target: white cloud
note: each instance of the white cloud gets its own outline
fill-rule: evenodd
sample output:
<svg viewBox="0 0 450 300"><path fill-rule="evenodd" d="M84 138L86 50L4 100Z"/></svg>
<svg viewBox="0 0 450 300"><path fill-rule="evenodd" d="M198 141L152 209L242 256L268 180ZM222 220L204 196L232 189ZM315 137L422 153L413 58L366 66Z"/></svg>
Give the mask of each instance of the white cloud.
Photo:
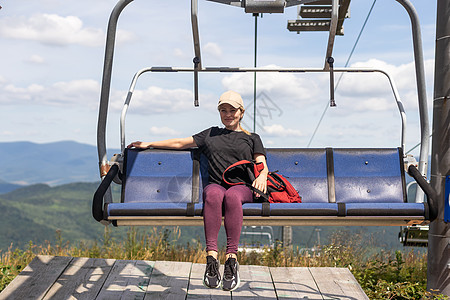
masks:
<svg viewBox="0 0 450 300"><path fill-rule="evenodd" d="M265 133L271 136L276 136L287 137L287 136L291 137L295 136L298 137L303 136L302 132L300 130L285 128L281 125L277 124L275 124L268 126L264 126L264 129Z"/></svg>
<svg viewBox="0 0 450 300"><path fill-rule="evenodd" d="M24 88L20 87L17 87L12 84L7 84L2 88L2 92L0 95L0 103L7 104L22 104L33 100L33 95L38 95L43 92L45 88L41 85L36 84L32 84Z"/></svg>
<svg viewBox="0 0 450 300"><path fill-rule="evenodd" d="M373 98L385 97L385 100L376 102L378 106L373 106L371 110L380 110L382 108L388 110L395 106L394 97L387 78L383 75L379 73L372 73L368 74L345 74L339 86L338 92L348 97L355 97L370 96L365 102L372 102ZM391 77L399 93L400 99L404 104L406 109L413 110L417 110L418 103L417 98L417 91L415 67L415 63L413 62L396 66L377 59L371 59L367 61L354 63L351 67L358 68L370 68L379 69L387 72ZM427 60L424 62L425 68L426 83L429 89L432 84L433 78L434 60ZM356 110L363 106L356 106ZM371 107L367 103L366 107Z"/></svg>
<svg viewBox="0 0 450 300"><path fill-rule="evenodd" d="M150 132L152 135L159 136L177 136L181 135L181 132L178 131L170 128L168 127L157 127L153 126L150 128Z"/></svg>
<svg viewBox="0 0 450 300"><path fill-rule="evenodd" d="M5 131L0 131L0 136L5 137L10 137L14 136L14 133L12 131L4 130Z"/></svg>
<svg viewBox="0 0 450 300"><path fill-rule="evenodd" d="M35 54L31 55L27 60L27 62L29 62L33 64L43 64L45 61L43 57L39 55Z"/></svg>
<svg viewBox="0 0 450 300"><path fill-rule="evenodd" d="M265 72L261 72L257 74L257 88L258 92L265 92L267 96L274 100L279 101L283 99L289 103L301 106L314 101L322 93L316 74L311 77L291 73ZM249 96L253 97L253 91L254 73L235 73L226 77L222 81L223 86L227 89L232 89L238 91L244 96ZM279 68L278 66L270 65L262 68Z"/></svg>
<svg viewBox="0 0 450 300"><path fill-rule="evenodd" d="M4 104L25 105L23 104L52 105L56 106L65 105L88 105L91 109L97 107L98 98L100 89L98 82L93 80L86 79L84 80L75 80L67 82L57 82L49 86L45 86L38 84L31 84L26 87L18 87L10 83L0 84L0 103Z"/></svg>
<svg viewBox="0 0 450 300"><path fill-rule="evenodd" d="M350 67L361 68L373 68L382 70L387 72L393 79L398 89L409 89L416 88L415 71L415 65L413 61L407 64L403 64L398 66L390 64L380 60L375 59L371 59L363 62L357 62ZM373 89L374 86L383 84L379 80L386 80L384 75L379 75L375 74L372 78L378 77L381 79L375 80L367 80L363 81L367 84ZM385 83L387 86L387 81Z"/></svg>
<svg viewBox="0 0 450 300"><path fill-rule="evenodd" d="M87 79L74 80L65 82L57 82L47 86L36 84L31 84L25 87L20 87L0 79L0 103L12 105L30 105L28 104L59 106L64 105L70 105L85 106L92 110L98 109L98 103L100 95L100 85L98 81ZM146 115L151 114L175 113L182 112L191 108L193 104L193 94L191 90L177 89L170 90L152 86L144 90L135 90L130 106L129 113ZM112 90L110 98L110 109L117 112L122 110L125 99L126 91Z"/></svg>
<svg viewBox="0 0 450 300"><path fill-rule="evenodd" d="M174 51L174 55L177 57L184 58L185 56L184 52L179 48L175 48Z"/></svg>
<svg viewBox="0 0 450 300"><path fill-rule="evenodd" d="M383 111L391 111L395 113L398 109L394 94L388 79L384 74L377 72L372 73L345 73L340 80L341 73L335 73L335 83L337 87L335 98L337 105L344 109L338 111L342 114ZM282 103L284 111L287 107L302 109L327 100L329 96L329 73L306 74L300 73L274 73L257 73L257 93L263 92L275 103ZM398 91L400 99L403 103L406 110L414 112L418 108L415 68L414 62L397 66L375 59L355 63L350 67L364 69L377 69L387 72L391 77ZM233 89L241 93L244 99L249 98L253 99L253 73L233 73L222 80L223 86L227 89ZM428 87L432 84L434 61L428 59L425 63L426 80ZM264 68L274 68L277 66L269 65ZM428 100L430 108L432 101Z"/></svg>
<svg viewBox="0 0 450 300"><path fill-rule="evenodd" d="M74 80L67 82L58 82L53 84L50 89L55 94L47 98L47 100L55 104L65 104L67 103L79 105L88 104L91 106L96 108L100 92L100 86L98 82L94 80L86 79L81 80Z"/></svg>
<svg viewBox="0 0 450 300"><path fill-rule="evenodd" d="M7 17L0 20L0 36L13 39L28 40L37 41L41 43L50 45L63 46L71 44L77 44L85 46L95 47L104 45L105 37L103 30L97 28L85 27L81 19L76 16L67 16L65 17L54 14L36 14L30 17ZM118 31L117 38L118 42L123 42L133 39L133 35L124 31Z"/></svg>
<svg viewBox="0 0 450 300"><path fill-rule="evenodd" d="M146 90L135 90L130 105L129 112L137 114L155 114L181 112L192 107L193 99L193 95L192 91L183 89L175 89L171 90L153 86L149 86ZM124 96L127 93L119 92L115 92L111 104L111 108L118 111L122 110L125 99Z"/></svg>
<svg viewBox="0 0 450 300"><path fill-rule="evenodd" d="M362 112L379 111L393 110L396 109L396 104L391 100L386 98L380 97L371 97L362 101L358 101L358 99L353 98L351 103L348 103L350 108L351 106L354 111Z"/></svg>
<svg viewBox="0 0 450 300"><path fill-rule="evenodd" d="M208 54L215 58L219 58L222 57L222 50L218 44L211 42L207 42L203 48L204 53L207 54Z"/></svg>

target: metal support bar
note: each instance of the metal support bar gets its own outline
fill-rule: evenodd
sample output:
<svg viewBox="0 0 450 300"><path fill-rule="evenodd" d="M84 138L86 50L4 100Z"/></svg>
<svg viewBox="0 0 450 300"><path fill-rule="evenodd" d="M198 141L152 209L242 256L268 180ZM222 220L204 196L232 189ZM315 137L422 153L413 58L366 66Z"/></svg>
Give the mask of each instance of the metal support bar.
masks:
<svg viewBox="0 0 450 300"><path fill-rule="evenodd" d="M127 5L134 0L120 0L114 8L110 16L106 40L105 54L102 83L100 99L98 123L97 128L97 147L101 177L103 177L102 171L108 163L106 149L106 129L109 101L112 69L116 32L118 18L121 12ZM112 202L112 195L109 189L105 194L105 203L109 203Z"/></svg>
<svg viewBox="0 0 450 300"><path fill-rule="evenodd" d="M438 195L436 191L425 179L415 166L411 165L408 168L408 172L416 181L418 185L419 186L424 190L426 194L428 199L429 215L429 221L431 222L435 220L438 214L438 206L437 208Z"/></svg>
<svg viewBox="0 0 450 300"><path fill-rule="evenodd" d="M200 62L200 60L198 57L194 57L193 61L194 65L194 105L196 107L200 106L199 105L199 101L198 82L198 74Z"/></svg>
<svg viewBox="0 0 450 300"><path fill-rule="evenodd" d="M197 107L199 106L198 80L198 70L202 68L200 42L198 24L198 0L191 0L191 22L192 26L193 38L194 50L195 56L193 60L194 66L194 106Z"/></svg>
<svg viewBox="0 0 450 300"><path fill-rule="evenodd" d="M202 68L201 51L198 24L198 0L191 0L191 20L193 37L194 51L195 56L198 60L198 68L200 69Z"/></svg>
<svg viewBox="0 0 450 300"><path fill-rule="evenodd" d="M335 107L336 105L334 95L334 89L335 91L334 82L334 70L333 72L334 66L334 58L332 57L328 57L327 60L328 66L329 64L330 76L330 107Z"/></svg>
<svg viewBox="0 0 450 300"><path fill-rule="evenodd" d="M327 64L327 59L332 56L333 52L334 42L337 28L338 18L338 13L339 5L338 0L332 0L332 8L330 24L329 35L326 53L326 60L324 68L326 70L328 70L329 66L328 62Z"/></svg>
<svg viewBox="0 0 450 300"><path fill-rule="evenodd" d="M339 8L338 16L338 20L337 29L342 32L339 34L343 34L343 24L345 19L350 17L350 13L349 8L350 4L350 0L346 1L342 1Z"/></svg>
<svg viewBox="0 0 450 300"><path fill-rule="evenodd" d="M438 291L440 294L450 296L450 276L449 272L450 242L450 224L447 223L450 183L450 79L450 1L446 0L437 0L434 5L436 12L436 42L435 47L433 109L432 133L433 133L432 145L430 181L432 186L438 194L437 207L438 205L438 215L435 221L431 223L428 237L427 272L427 291Z"/></svg>
<svg viewBox="0 0 450 300"><path fill-rule="evenodd" d="M424 217L410 216L390 216L386 217L370 216L348 216L344 217L314 216L279 216L261 217L243 216L243 226L334 226L400 226L425 225L429 223ZM156 217L152 216L112 217L107 218L112 222L116 222L117 226L203 226L203 217L197 216L191 217L179 216L175 217L171 216L166 216Z"/></svg>
<svg viewBox="0 0 450 300"><path fill-rule="evenodd" d="M106 175L104 180L100 184L94 195L93 199L92 210L92 214L95 220L99 221L106 220L104 213L104 203L103 201L105 194L109 189L114 177L118 174L119 170L119 165L113 165Z"/></svg>
<svg viewBox="0 0 450 300"><path fill-rule="evenodd" d="M430 128L428 114L426 91L424 67L421 32L419 18L415 9L409 0L395 0L399 3L406 9L411 20L413 43L415 65L418 99L421 133L421 142L419 162L419 171L423 176L427 177L428 161L430 143L429 139L430 133ZM424 193L422 189L417 189L415 202L423 202Z"/></svg>

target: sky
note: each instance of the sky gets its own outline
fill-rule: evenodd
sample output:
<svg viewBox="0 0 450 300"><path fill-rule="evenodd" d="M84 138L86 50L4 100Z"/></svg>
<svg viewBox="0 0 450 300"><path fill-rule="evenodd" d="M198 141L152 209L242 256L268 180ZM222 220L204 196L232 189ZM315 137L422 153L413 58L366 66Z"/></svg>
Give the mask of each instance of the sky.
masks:
<svg viewBox="0 0 450 300"><path fill-rule="evenodd" d="M220 94L230 89L241 93L247 108L243 127L260 134L266 147L400 147L401 122L394 97L386 77L379 74L335 74L337 106L326 108L329 101L329 74L257 73L257 108L256 123L253 118L253 73L201 73L199 77L200 107L193 106L193 75L189 73L146 73L139 78L126 118L125 143L140 140L147 141L189 136L211 126L221 126L216 106ZM0 142L25 141L44 143L68 140L95 145L107 23L116 1L108 0L0 0L0 112ZM133 76L140 69L153 66L193 67L194 51L190 18L190 1L153 1L135 0L125 8L119 19L113 69L107 131L107 148L120 148L120 114ZM401 5L393 0L377 0L356 48L349 62L349 67L375 68L387 71L394 80L407 114L406 150L413 148L420 140L411 27L408 15ZM255 18L240 8L203 0L199 0L199 28L203 67L254 67ZM297 7L288 7L283 14L264 14L257 19L257 66L269 68L323 68L328 38L328 32L303 32L299 34L287 31L287 21L296 19ZM430 125L432 120L436 7L436 0L411 0L419 15L422 34ZM344 21L344 35L336 37L333 52L335 68L344 67L373 2L369 0L351 0L350 17ZM323 122L317 125L325 110Z"/></svg>

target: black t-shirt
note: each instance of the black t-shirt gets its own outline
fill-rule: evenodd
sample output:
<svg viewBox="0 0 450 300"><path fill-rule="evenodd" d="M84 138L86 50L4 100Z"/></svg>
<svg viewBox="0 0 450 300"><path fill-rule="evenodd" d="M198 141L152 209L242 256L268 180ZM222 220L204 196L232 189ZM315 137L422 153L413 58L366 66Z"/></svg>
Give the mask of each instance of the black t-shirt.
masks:
<svg viewBox="0 0 450 300"><path fill-rule="evenodd" d="M260 154L265 155L265 150L259 135L255 133L249 135L241 131L232 131L225 128L212 127L192 136L195 142L208 159L209 182L224 185L222 181L222 175L226 168L237 161L244 160L253 160L253 154Z"/></svg>

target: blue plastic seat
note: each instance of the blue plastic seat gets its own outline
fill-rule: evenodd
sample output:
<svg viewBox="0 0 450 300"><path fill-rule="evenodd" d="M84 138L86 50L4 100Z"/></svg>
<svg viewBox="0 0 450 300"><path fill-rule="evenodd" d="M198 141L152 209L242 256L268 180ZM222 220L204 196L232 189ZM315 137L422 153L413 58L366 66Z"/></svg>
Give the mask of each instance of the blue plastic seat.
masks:
<svg viewBox="0 0 450 300"><path fill-rule="evenodd" d="M401 203L406 202L406 190L402 157L399 149L396 148L392 149L333 149L336 202L349 203Z"/></svg>
<svg viewBox="0 0 450 300"><path fill-rule="evenodd" d="M145 151L127 150L126 157L124 164L124 171L125 179L123 183L122 203L132 203L137 202L141 203L150 202L175 203L186 203L191 202L192 192L192 173L193 165L190 151L169 151L159 150Z"/></svg>
<svg viewBox="0 0 450 300"><path fill-rule="evenodd" d="M424 223L428 218L428 211L426 203L406 203L405 179L403 168L403 156L399 148L379 149L267 149L268 166L271 171L277 171L286 176L302 197L302 203L247 203L243 205L244 224L299 225L407 225ZM179 225L202 225L202 190L207 181L207 161L196 149L185 151L153 150L141 150L127 149L124 163L122 197L121 203L108 203L105 211L107 219L118 225L143 225L147 224L160 225L175 223Z"/></svg>

